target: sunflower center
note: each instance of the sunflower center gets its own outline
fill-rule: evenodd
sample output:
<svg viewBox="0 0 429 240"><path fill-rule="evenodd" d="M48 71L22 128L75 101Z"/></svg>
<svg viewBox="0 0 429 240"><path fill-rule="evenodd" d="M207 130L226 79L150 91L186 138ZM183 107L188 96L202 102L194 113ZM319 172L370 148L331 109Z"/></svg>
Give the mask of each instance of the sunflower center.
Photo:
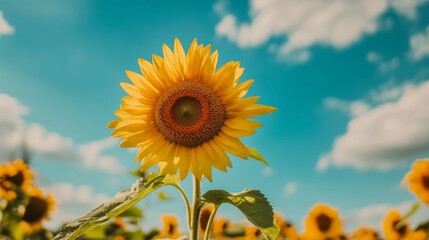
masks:
<svg viewBox="0 0 429 240"><path fill-rule="evenodd" d="M423 186L427 189L429 189L429 175L425 175L427 176L423 176L423 180L422 183L423 181Z"/></svg>
<svg viewBox="0 0 429 240"><path fill-rule="evenodd" d="M175 225L171 223L168 223L168 235L173 235L175 232Z"/></svg>
<svg viewBox="0 0 429 240"><path fill-rule="evenodd" d="M201 116L202 108L200 103L197 98L189 97L183 97L178 99L177 99L173 106L171 110L172 117L175 122L181 125L185 126L194 124L199 120Z"/></svg>
<svg viewBox="0 0 429 240"><path fill-rule="evenodd" d="M403 225L398 228L397 229L397 224L401 221L399 220L393 222L393 227L400 236L404 236L406 234L407 230L406 225Z"/></svg>
<svg viewBox="0 0 429 240"><path fill-rule="evenodd" d="M208 221L212 212L211 211L207 209L203 209L200 214L200 226L203 231L206 231L208 223Z"/></svg>
<svg viewBox="0 0 429 240"><path fill-rule="evenodd" d="M155 123L160 133L168 140L174 143L188 147L196 147L214 138L219 132L224 123L226 116L225 109L219 97L211 89L200 83L192 81L185 81L172 87L162 94L156 105L155 112Z"/></svg>
<svg viewBox="0 0 429 240"><path fill-rule="evenodd" d="M316 217L316 221L319 229L321 232L327 232L330 228L332 223L332 219L328 216L326 214L322 213Z"/></svg>
<svg viewBox="0 0 429 240"><path fill-rule="evenodd" d="M15 175L12 176L6 175L5 180L11 182L16 186L18 187L22 186L22 185L24 181L24 175L22 171L18 171Z"/></svg>
<svg viewBox="0 0 429 240"><path fill-rule="evenodd" d="M34 223L40 221L47 212L48 208L48 203L43 199L39 197L30 197L29 201L26 207L26 209L24 215L21 219L29 223Z"/></svg>

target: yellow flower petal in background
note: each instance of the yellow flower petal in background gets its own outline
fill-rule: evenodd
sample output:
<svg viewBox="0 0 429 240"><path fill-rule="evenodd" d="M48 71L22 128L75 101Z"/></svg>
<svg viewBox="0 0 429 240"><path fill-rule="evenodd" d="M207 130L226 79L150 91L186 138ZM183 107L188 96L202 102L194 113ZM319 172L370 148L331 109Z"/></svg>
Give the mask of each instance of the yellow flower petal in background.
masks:
<svg viewBox="0 0 429 240"><path fill-rule="evenodd" d="M20 225L24 230L26 232L30 233L39 230L43 227L43 221L50 219L50 215L55 209L56 202L54 198L50 194L44 195L43 191L34 187L27 193L29 198L27 204L25 208L24 214L21 219Z"/></svg>
<svg viewBox="0 0 429 240"><path fill-rule="evenodd" d="M0 198L4 198L7 200L12 200L16 198L16 194L13 189L12 184L19 188L25 193L29 191L34 186L32 182L35 175L30 169L28 165L19 159L15 161L8 161L0 165L0 178L2 181L0 184Z"/></svg>
<svg viewBox="0 0 429 240"><path fill-rule="evenodd" d="M403 182L409 184L409 190L415 194L421 201L428 205L429 205L429 159L420 159L415 162L412 167L412 170L409 172L407 174L404 178Z"/></svg>
<svg viewBox="0 0 429 240"><path fill-rule="evenodd" d="M305 229L301 239L305 240L324 239L340 239L343 235L342 221L339 217L338 210L329 206L325 204L316 204L310 211L305 221Z"/></svg>
<svg viewBox="0 0 429 240"><path fill-rule="evenodd" d="M401 226L397 226L400 221L401 221L402 217L400 213L398 211L394 210L390 210L387 214L386 218L384 219L382 223L382 227L383 233L386 239L393 240L402 240L409 236L412 232L412 231L410 227L407 222Z"/></svg>

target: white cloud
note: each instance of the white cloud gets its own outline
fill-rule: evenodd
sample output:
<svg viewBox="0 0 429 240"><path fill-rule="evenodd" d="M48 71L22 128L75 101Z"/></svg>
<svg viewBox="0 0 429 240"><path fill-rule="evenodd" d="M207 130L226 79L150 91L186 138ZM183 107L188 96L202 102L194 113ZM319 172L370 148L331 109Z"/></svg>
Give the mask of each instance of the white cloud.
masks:
<svg viewBox="0 0 429 240"><path fill-rule="evenodd" d="M227 7L229 3L229 1L227 0L219 0L213 4L213 9L215 13L221 16L227 13Z"/></svg>
<svg viewBox="0 0 429 240"><path fill-rule="evenodd" d="M379 63L381 60L381 58L380 54L379 54L375 52L370 52L367 54L367 58L368 62L373 63Z"/></svg>
<svg viewBox="0 0 429 240"><path fill-rule="evenodd" d="M324 99L324 106L329 109L338 110L351 116L354 117L361 115L369 111L370 107L368 103L364 101L360 100L352 101L341 100L337 98L333 97L328 97Z"/></svg>
<svg viewBox="0 0 429 240"><path fill-rule="evenodd" d="M289 197L293 195L298 189L299 186L297 182L288 182L290 183L286 183L284 187L283 192L284 197Z"/></svg>
<svg viewBox="0 0 429 240"><path fill-rule="evenodd" d="M371 100L374 104L378 104L387 102L392 101L396 101L406 92L411 90L415 88L415 85L409 82L406 82L399 85L398 85L393 81L391 80L386 83L382 85L378 88L374 90L370 91L369 96Z"/></svg>
<svg viewBox="0 0 429 240"><path fill-rule="evenodd" d="M84 167L91 169L97 169L108 172L117 173L124 171L124 167L120 165L115 157L103 154L105 151L114 147L118 140L106 139L96 141L81 145L74 143L72 139L60 135L60 134L48 131L42 125L34 123L30 124L25 124L24 117L29 113L28 108L20 103L14 98L6 94L0 94L0 159L5 159L11 157L16 157L21 155L23 144L28 149L30 153L45 158L56 160L80 160Z"/></svg>
<svg viewBox="0 0 429 240"><path fill-rule="evenodd" d="M273 173L273 171L271 167L266 166L262 171L262 174L265 176L271 176Z"/></svg>
<svg viewBox="0 0 429 240"><path fill-rule="evenodd" d="M399 66L400 62L398 57L391 59L390 61L382 62L378 65L378 70L383 73L388 72L395 69Z"/></svg>
<svg viewBox="0 0 429 240"><path fill-rule="evenodd" d="M429 111L427 111L427 104L429 101L429 81L419 85L414 85L408 84L403 86L402 94L397 101L383 103L362 114L356 116L350 120L347 128L347 132L337 138L330 153L322 155L316 168L319 170L323 170L330 166L352 166L361 169L373 168L378 169L388 169L401 164L429 151Z"/></svg>
<svg viewBox="0 0 429 240"><path fill-rule="evenodd" d="M97 168L109 172L113 173L118 172L122 172L125 170L123 166L118 163L117 159L110 155L104 155L102 154L105 150L110 149L115 146L116 146L118 142L117 139L112 139L109 138L98 141L92 142L79 146L79 152L82 157L84 166L88 168Z"/></svg>
<svg viewBox="0 0 429 240"><path fill-rule="evenodd" d="M428 0L390 0L390 3L394 10L408 18L414 20L417 16L417 8L422 4L426 2L428 2Z"/></svg>
<svg viewBox="0 0 429 240"><path fill-rule="evenodd" d="M416 34L411 36L409 42L411 50L410 54L411 58L415 60L419 60L425 57L429 57L429 27L428 25L425 32Z"/></svg>
<svg viewBox="0 0 429 240"><path fill-rule="evenodd" d="M317 45L330 46L338 49L347 47L358 41L366 35L372 34L381 28L380 17L391 7L401 15L414 16L417 8L423 1L415 0L408 0L406 4L401 2L404 0L380 0L376 1L370 0L353 1L333 0L310 1L292 0L249 0L250 9L249 13L251 20L246 23L241 23L233 13L225 14L215 28L217 35L226 37L240 47L254 47L262 45L275 38L286 39L279 47L278 56L288 61L297 62L304 62L309 60L311 55L308 49L313 46Z"/></svg>
<svg viewBox="0 0 429 240"><path fill-rule="evenodd" d="M369 52L367 55L367 61L370 63L376 64L378 66L378 70L383 73L388 72L395 69L399 66L400 62L399 58L397 57L394 58L390 60L384 61L380 54L379 54L375 52Z"/></svg>
<svg viewBox="0 0 429 240"><path fill-rule="evenodd" d="M2 11L0 11L0 36L3 35L10 35L14 33L14 27L10 25L4 17Z"/></svg>
<svg viewBox="0 0 429 240"><path fill-rule="evenodd" d="M227 16L226 14L216 26L216 32L220 35L226 36L230 41L234 41L236 38L237 31L236 24L236 18L232 14L228 14Z"/></svg>
<svg viewBox="0 0 429 240"><path fill-rule="evenodd" d="M380 230L380 225L383 220L386 216L388 211L392 209L398 210L402 215L406 214L411 208L414 202L409 201L396 204L389 204L385 203L369 205L353 211L346 216L345 220L347 224L346 225L349 230L353 230L361 226L372 226ZM427 220L427 216L429 213L428 209L421 208L411 219L411 225L415 227L417 223Z"/></svg>
<svg viewBox="0 0 429 240"><path fill-rule="evenodd" d="M75 186L69 183L56 183L45 188L46 192L53 195L58 204L57 209L53 214L50 221L48 223L48 227L53 228L57 228L62 224L76 219L82 216L101 204L109 200L109 198L107 195L100 193L96 193L90 186L86 185L79 186Z"/></svg>

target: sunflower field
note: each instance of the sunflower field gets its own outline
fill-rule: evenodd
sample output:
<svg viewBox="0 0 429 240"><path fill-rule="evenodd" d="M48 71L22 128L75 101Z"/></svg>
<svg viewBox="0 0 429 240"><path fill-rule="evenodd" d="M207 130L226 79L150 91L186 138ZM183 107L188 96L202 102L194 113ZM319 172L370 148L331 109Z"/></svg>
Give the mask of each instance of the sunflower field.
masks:
<svg viewBox="0 0 429 240"><path fill-rule="evenodd" d="M218 52L193 40L186 53L181 43L176 37L173 50L163 44L163 58L155 55L152 62L139 58L140 73L130 71L126 72L131 83L120 83L128 95L122 98L123 102L115 113L118 118L107 125L114 130L111 137L123 139L119 146L126 148L138 148L134 163L140 162L140 169L135 173L138 179L130 188L124 190L89 213L55 230L44 228L44 223L56 208L56 202L53 196L37 187L34 180L36 175L30 167L28 153L23 159L9 160L0 165L1 229L2 239L189 239L288 239L293 240L392 239L425 240L429 238L429 221L420 223L415 229L410 226L409 221L421 205L429 206L429 159L418 159L402 181L419 200L404 216L394 208L390 210L381 224L380 232L372 226L363 226L352 232L346 232L338 209L325 203L318 203L309 210L304 222L303 230L299 232L292 222L275 211L263 193L256 189L246 189L238 193L232 193L219 189L202 192L203 179L212 182L212 169L226 171L227 167L233 167L229 155L245 159L251 158L264 163L269 164L257 150L244 144L239 138L254 134L261 124L249 118L273 112L276 108L256 103L259 97L245 97L254 80L240 81L243 70L238 62L230 61L217 70ZM162 215L162 226L144 232L140 225L145 210L134 205L154 191L164 186L174 186L182 195L187 211L187 223L182 223L189 231L180 230L178 217L174 215ZM219 207L225 203L231 204L244 214L249 223L231 221L226 218L216 216ZM189 175L193 175L193 198L188 197L180 184ZM146 173L155 164L159 172Z"/></svg>
<svg viewBox="0 0 429 240"><path fill-rule="evenodd" d="M0 0L0 240L148 240L152 239L215 240L429 240L429 0L235 0L127 1L74 0Z"/></svg>

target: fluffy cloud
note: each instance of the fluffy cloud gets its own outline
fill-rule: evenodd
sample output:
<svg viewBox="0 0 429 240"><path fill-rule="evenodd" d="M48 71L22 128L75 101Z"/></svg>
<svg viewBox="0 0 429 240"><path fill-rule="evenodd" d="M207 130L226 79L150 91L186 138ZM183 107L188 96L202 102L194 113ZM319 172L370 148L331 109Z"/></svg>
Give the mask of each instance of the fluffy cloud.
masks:
<svg viewBox="0 0 429 240"><path fill-rule="evenodd" d="M103 203L109 200L108 196L104 194L94 192L94 191L91 187L87 185L77 186L67 183L56 183L45 188L48 193L52 194L57 202L58 202L57 211L55 211L51 218L52 220L48 222L48 227L55 228L66 222L76 219L81 216Z"/></svg>
<svg viewBox="0 0 429 240"><path fill-rule="evenodd" d="M414 34L416 35L411 36L409 42L411 50L410 54L411 58L415 60L419 60L425 57L429 57L429 25L426 29L426 32L420 33Z"/></svg>
<svg viewBox="0 0 429 240"><path fill-rule="evenodd" d="M297 182L290 182L286 184L285 185L283 191L283 195L286 197L292 196L298 189L299 186Z"/></svg>
<svg viewBox="0 0 429 240"><path fill-rule="evenodd" d="M411 208L414 202L409 201L396 204L389 204L385 203L369 205L353 211L345 217L345 221L347 222L347 226L349 230L353 230L361 226L373 226L380 229L380 224L387 214L388 211L392 209L398 210L402 215L406 214ZM427 219L429 212L427 209L420 209L411 219L411 223L414 227L418 223L422 222Z"/></svg>
<svg viewBox="0 0 429 240"><path fill-rule="evenodd" d="M373 63L379 63L381 61L381 57L378 53L374 52L370 52L367 54L367 58L368 62Z"/></svg>
<svg viewBox="0 0 429 240"><path fill-rule="evenodd" d="M6 20L3 15L3 13L4 12L0 11L0 36L3 35L10 35L14 33L14 27L11 26Z"/></svg>
<svg viewBox="0 0 429 240"><path fill-rule="evenodd" d="M266 166L262 171L262 174L265 176L271 176L273 175L273 171L271 167Z"/></svg>
<svg viewBox="0 0 429 240"><path fill-rule="evenodd" d="M368 62L378 65L378 70L383 73L396 69L399 66L400 62L399 58L396 57L390 60L385 61L384 62L382 58L378 53L374 52L370 52L367 54L367 58Z"/></svg>
<svg viewBox="0 0 429 240"><path fill-rule="evenodd" d="M287 39L276 48L280 57L289 61L304 62L310 59L311 55L308 49L315 45L325 45L337 48L344 48L360 40L363 36L376 32L380 27L379 17L386 12L390 6L399 13L409 17L415 16L416 8L424 1L410 0L406 4L399 0L384 0L374 1L370 0L354 1L331 0L313 1L287 0L250 0L250 23L240 23L234 14L225 14L215 28L217 35L227 37L230 41L235 42L240 47L255 47L263 44L274 38Z"/></svg>
<svg viewBox="0 0 429 240"><path fill-rule="evenodd" d="M394 10L401 14L410 19L415 19L417 16L417 8L422 4L426 2L428 2L428 0L390 0L390 3Z"/></svg>
<svg viewBox="0 0 429 240"><path fill-rule="evenodd" d="M333 97L329 97L325 99L324 100L324 106L329 109L331 109L338 110L351 116L354 117L361 115L369 111L370 107L367 102L361 100L351 101L340 100L340 99Z"/></svg>
<svg viewBox="0 0 429 240"><path fill-rule="evenodd" d="M117 139L108 139L110 138L92 142L79 146L79 152L82 157L84 166L88 168L97 168L109 172L113 173L117 172L121 172L125 170L123 166L118 163L117 159L112 156L108 155L103 155L103 152L108 149L110 149L117 145L118 142Z"/></svg>
<svg viewBox="0 0 429 240"><path fill-rule="evenodd" d="M3 159L20 156L24 144L30 153L44 158L56 160L70 160L79 159L85 168L97 169L113 173L123 171L124 169L113 156L104 154L105 151L114 147L117 140L105 139L80 145L76 144L69 138L60 135L60 134L48 131L42 125L33 123L31 124L26 124L24 118L28 113L28 109L14 98L6 94L0 94L0 158Z"/></svg>
<svg viewBox="0 0 429 240"><path fill-rule="evenodd" d="M427 104L429 101L429 80L419 85L415 85L407 84L403 85L401 91L394 91L391 97L399 92L401 94L398 100L382 103L366 112L353 117L350 121L347 128L347 132L337 138L330 153L322 155L317 165L317 170L324 170L330 166L352 166L361 169L373 168L380 169L388 169L413 159L419 155L429 152L429 111L427 111Z"/></svg>

